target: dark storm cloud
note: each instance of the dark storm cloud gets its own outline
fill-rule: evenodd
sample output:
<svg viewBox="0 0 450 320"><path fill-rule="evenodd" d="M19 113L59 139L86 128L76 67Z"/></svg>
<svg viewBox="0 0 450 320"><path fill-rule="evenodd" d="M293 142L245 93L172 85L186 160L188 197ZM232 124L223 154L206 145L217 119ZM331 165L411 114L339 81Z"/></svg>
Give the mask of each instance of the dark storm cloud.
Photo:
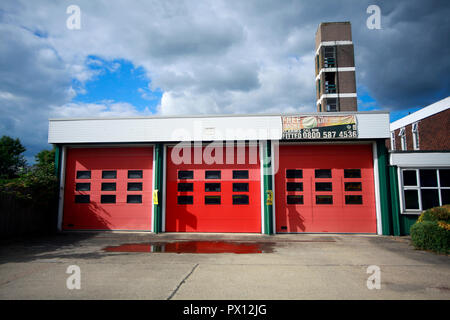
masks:
<svg viewBox="0 0 450 320"><path fill-rule="evenodd" d="M76 92L71 86L74 78L82 85L96 75L85 63L88 56L98 56L105 60L124 59L146 70L153 89L160 89L163 94L158 111L162 114L284 112L315 112L314 53L314 36L320 21L351 21L356 59L357 85L374 98L380 109L395 110L424 106L449 95L450 45L447 39L450 29L450 1L403 0L399 1L352 0L335 1L328 0L312 1L289 0L221 1L115 1L5 1L0 2L0 107L2 112L0 132L20 137L35 149L46 146L47 117L79 115L116 115L135 114L138 110L125 102L70 103ZM65 23L67 18L66 9L69 4L78 4L82 12L82 29L75 31L67 30ZM369 30L366 25L368 5L377 4L381 10L381 30Z"/></svg>

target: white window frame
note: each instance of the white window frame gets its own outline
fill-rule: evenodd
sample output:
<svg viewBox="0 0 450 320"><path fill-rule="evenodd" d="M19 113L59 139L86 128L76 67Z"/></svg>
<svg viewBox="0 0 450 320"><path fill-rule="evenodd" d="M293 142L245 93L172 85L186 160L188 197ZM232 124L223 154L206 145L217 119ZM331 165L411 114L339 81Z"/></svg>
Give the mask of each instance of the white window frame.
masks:
<svg viewBox="0 0 450 320"><path fill-rule="evenodd" d="M394 151L395 151L396 146L395 145L395 133L394 130L391 134L391 140L390 138L391 146L391 150Z"/></svg>
<svg viewBox="0 0 450 320"><path fill-rule="evenodd" d="M418 122L414 122L411 127L413 139L413 149L415 150L419 150L420 147L419 142L419 135L418 126Z"/></svg>
<svg viewBox="0 0 450 320"><path fill-rule="evenodd" d="M421 193L421 189L435 189L438 191L439 205L442 206L442 202L441 191L442 189L446 190L450 189L450 187L441 187L440 177L439 170L446 170L450 169L450 168L423 167L417 168L410 168L404 167L406 168L399 168L400 193L400 197L401 213L404 214L420 214L423 210ZM437 187L421 187L419 170L436 170L437 180ZM406 203L404 193L405 190L417 190L418 194L419 209L406 209ZM416 179L417 183L416 186L405 186L403 179L403 171L415 171L416 175Z"/></svg>
<svg viewBox="0 0 450 320"><path fill-rule="evenodd" d="M404 127L400 129L399 134L399 135L401 139L401 149L402 151L406 151L407 149L406 136L405 132L405 128Z"/></svg>

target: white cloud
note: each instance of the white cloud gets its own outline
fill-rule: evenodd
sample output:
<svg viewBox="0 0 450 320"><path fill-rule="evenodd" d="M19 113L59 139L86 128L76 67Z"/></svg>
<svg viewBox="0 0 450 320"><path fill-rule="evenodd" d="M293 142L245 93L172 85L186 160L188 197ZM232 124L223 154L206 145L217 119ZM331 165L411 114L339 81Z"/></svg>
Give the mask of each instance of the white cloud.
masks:
<svg viewBox="0 0 450 320"><path fill-rule="evenodd" d="M51 108L50 117L55 118L79 118L102 117L122 117L135 116L150 115L151 113L147 108L142 111L138 111L135 106L128 103L107 101L103 101L103 103L68 103L61 106Z"/></svg>
<svg viewBox="0 0 450 320"><path fill-rule="evenodd" d="M122 116L144 114L125 101L83 103L73 103L72 99L78 94L86 94L84 83L97 77L101 71L93 67L103 67L114 73L121 64L110 64L113 59L129 60L137 67L143 67L151 81L149 89L162 91L162 99L157 111L162 114L288 112L315 111L314 54L314 36L318 24L323 21L352 21L358 80L374 97L377 102L399 108L421 99L428 99L440 92L449 92L449 82L447 78L449 46L440 40L449 28L449 7L446 1L424 1L378 2L382 11L382 31L368 30L365 25L367 7L373 1L325 0L315 2L288 0L280 2L271 0L241 1L224 0L206 1L155 0L129 2L104 0L90 1L15 1L3 0L0 5L0 31L2 42L0 46L0 133L21 137L34 152L46 145L47 117ZM76 3L81 9L81 30L66 29L66 7ZM148 88L135 88L144 99L155 99ZM422 67L414 67L424 61L437 61ZM73 80L78 80L80 84L73 85Z"/></svg>

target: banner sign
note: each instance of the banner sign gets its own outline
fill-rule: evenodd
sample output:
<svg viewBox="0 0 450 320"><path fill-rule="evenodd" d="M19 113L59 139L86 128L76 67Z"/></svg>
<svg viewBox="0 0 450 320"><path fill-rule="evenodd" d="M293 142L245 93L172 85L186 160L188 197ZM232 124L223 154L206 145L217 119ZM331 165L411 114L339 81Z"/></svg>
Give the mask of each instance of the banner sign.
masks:
<svg viewBox="0 0 450 320"><path fill-rule="evenodd" d="M356 117L355 115L334 116L282 116L282 139L353 139L358 137Z"/></svg>

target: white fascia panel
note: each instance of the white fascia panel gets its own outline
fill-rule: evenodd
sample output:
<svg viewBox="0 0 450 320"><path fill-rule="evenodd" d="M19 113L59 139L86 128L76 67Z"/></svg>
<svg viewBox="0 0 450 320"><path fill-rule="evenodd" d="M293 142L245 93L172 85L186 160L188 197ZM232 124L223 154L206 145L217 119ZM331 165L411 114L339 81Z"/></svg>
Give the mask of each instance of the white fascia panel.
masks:
<svg viewBox="0 0 450 320"><path fill-rule="evenodd" d="M357 119L358 137L359 139L372 138L390 138L389 123L389 113L366 114L362 113L357 115Z"/></svg>
<svg viewBox="0 0 450 320"><path fill-rule="evenodd" d="M407 152L403 153L390 153L390 165L394 165L400 167L412 167L416 168L421 167L450 167L450 152Z"/></svg>
<svg viewBox="0 0 450 320"><path fill-rule="evenodd" d="M127 142L184 141L200 140L204 141L221 140L251 140L270 139L274 140L281 139L282 130L280 116L249 116L235 117L228 117L180 118L145 118L123 119L85 119L63 120L50 120L48 140L49 143L123 143Z"/></svg>

